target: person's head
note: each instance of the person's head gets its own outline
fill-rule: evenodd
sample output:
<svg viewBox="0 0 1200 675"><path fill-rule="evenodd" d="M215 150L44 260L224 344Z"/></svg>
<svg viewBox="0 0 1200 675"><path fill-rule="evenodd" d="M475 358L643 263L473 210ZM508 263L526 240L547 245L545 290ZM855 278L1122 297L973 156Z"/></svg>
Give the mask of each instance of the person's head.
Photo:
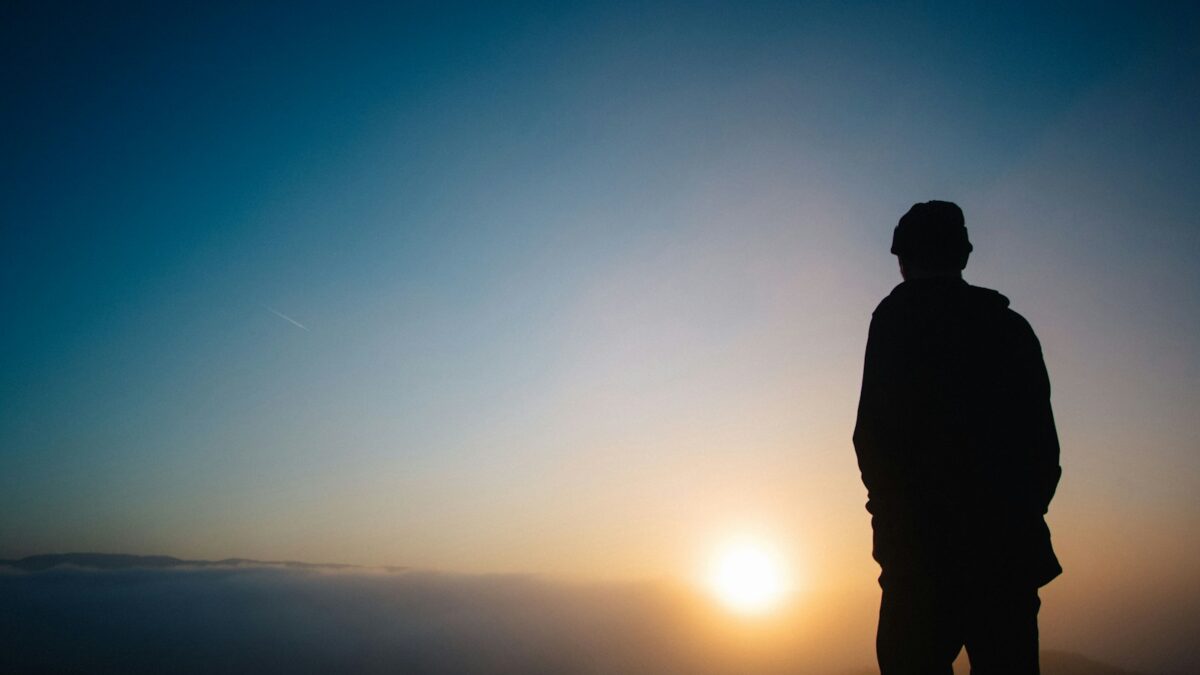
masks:
<svg viewBox="0 0 1200 675"><path fill-rule="evenodd" d="M903 279L937 277L960 277L973 248L968 238L963 213L955 203L937 200L914 204L900 220L894 231L891 252L898 256Z"/></svg>

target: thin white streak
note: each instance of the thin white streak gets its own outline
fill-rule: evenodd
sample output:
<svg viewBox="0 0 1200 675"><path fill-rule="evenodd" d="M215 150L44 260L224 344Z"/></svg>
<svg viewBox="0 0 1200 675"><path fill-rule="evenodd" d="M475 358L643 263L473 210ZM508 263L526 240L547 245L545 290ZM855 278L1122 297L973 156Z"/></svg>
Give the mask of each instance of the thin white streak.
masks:
<svg viewBox="0 0 1200 675"><path fill-rule="evenodd" d="M307 332L311 332L309 328L299 322L291 317L276 310L268 306L264 307L270 312L280 318Z"/></svg>

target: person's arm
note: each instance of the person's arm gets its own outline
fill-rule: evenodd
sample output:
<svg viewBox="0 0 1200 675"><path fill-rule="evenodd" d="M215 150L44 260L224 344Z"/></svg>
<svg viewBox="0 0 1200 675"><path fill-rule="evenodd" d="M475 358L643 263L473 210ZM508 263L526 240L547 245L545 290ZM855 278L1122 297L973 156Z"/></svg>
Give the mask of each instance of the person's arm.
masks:
<svg viewBox="0 0 1200 675"><path fill-rule="evenodd" d="M897 496L898 473L895 461L899 430L897 406L900 402L894 394L896 379L895 346L886 334L883 321L877 314L871 321L864 362L863 377L853 441L863 482L868 492L868 510L873 514L882 509L894 509Z"/></svg>
<svg viewBox="0 0 1200 675"><path fill-rule="evenodd" d="M1029 342L1028 363L1031 392L1030 397L1031 439L1034 467L1037 479L1036 494L1041 512L1045 514L1056 491L1062 472L1060 464L1060 448L1050 398L1051 392L1049 379L1040 344L1032 329L1027 325Z"/></svg>

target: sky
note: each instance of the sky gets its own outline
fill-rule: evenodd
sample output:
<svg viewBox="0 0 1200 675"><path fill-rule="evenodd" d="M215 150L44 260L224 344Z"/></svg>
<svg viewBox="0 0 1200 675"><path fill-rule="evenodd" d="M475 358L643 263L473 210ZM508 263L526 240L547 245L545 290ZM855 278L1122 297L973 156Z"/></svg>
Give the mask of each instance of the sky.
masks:
<svg viewBox="0 0 1200 675"><path fill-rule="evenodd" d="M1198 12L1182 3L1002 3L556 3L534 4L255 4L5 5L0 155L0 558L64 550L401 565L465 573L520 572L583 579L691 578L723 538L749 534L778 547L801 591L877 595L865 501L850 440L870 312L900 279L888 247L895 222L913 202L945 198L961 204L975 248L965 278L1005 293L1039 333L1053 385L1065 475L1048 517L1066 574L1044 591L1043 634L1056 645L1137 657L1184 645L1166 626L1200 612L1200 421L1200 293Z"/></svg>

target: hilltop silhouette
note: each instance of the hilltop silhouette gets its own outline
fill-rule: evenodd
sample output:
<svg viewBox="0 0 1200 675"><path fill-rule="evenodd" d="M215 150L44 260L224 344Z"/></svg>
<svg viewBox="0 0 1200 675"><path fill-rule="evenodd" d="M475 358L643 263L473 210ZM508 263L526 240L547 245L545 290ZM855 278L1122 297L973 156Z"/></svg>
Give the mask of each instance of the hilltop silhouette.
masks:
<svg viewBox="0 0 1200 675"><path fill-rule="evenodd" d="M1042 675L1144 675L1143 673L1122 669L1096 661L1075 653L1053 650L1045 650L1040 653L1041 671ZM969 667L964 660L955 664L955 675L968 675ZM878 675L878 669L861 669L843 675Z"/></svg>
<svg viewBox="0 0 1200 675"><path fill-rule="evenodd" d="M1042 675L1140 675L1136 672L1118 668L1098 662L1078 654L1067 652L1051 650L1041 652Z"/></svg>

